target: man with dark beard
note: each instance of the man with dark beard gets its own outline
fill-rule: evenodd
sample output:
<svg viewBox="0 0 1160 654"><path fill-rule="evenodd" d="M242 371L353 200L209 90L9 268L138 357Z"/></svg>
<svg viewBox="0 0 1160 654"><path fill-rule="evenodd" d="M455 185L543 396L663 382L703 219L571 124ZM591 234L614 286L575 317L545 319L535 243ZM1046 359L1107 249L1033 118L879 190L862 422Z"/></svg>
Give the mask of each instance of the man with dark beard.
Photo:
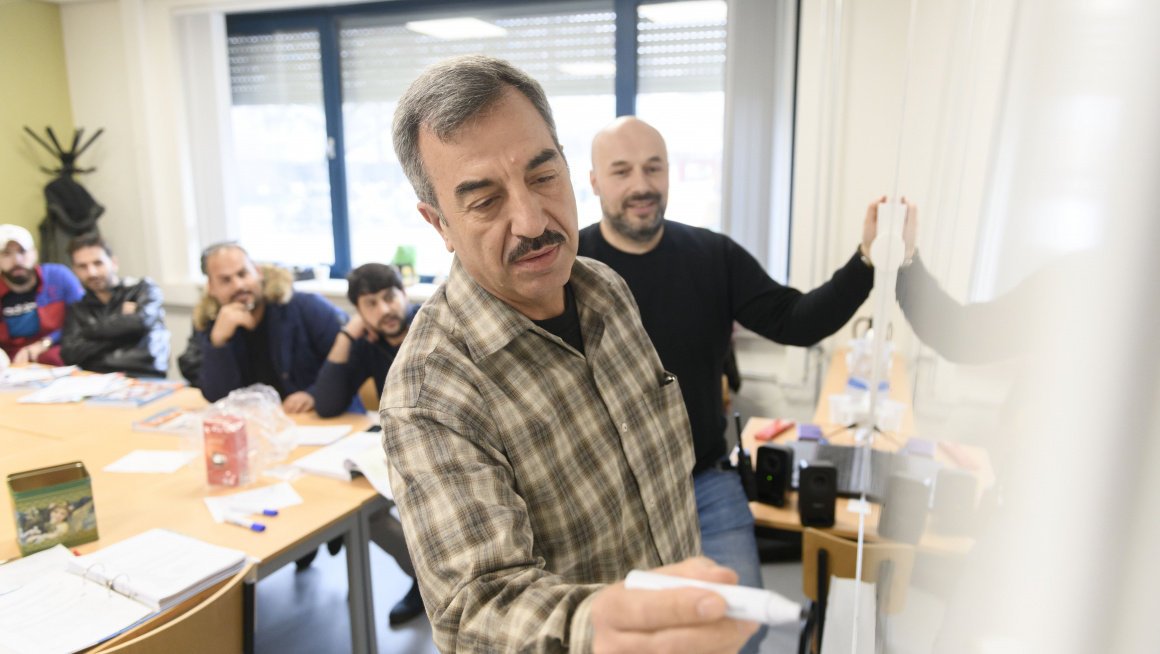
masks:
<svg viewBox="0 0 1160 654"><path fill-rule="evenodd" d="M61 332L66 313L66 306L81 299L84 291L79 281L66 266L50 263L38 265L38 252L29 231L15 224L0 225L0 328L0 346L14 364L39 363L58 366L63 365L60 355Z"/></svg>
<svg viewBox="0 0 1160 654"><path fill-rule="evenodd" d="M860 248L831 280L808 294L776 283L746 250L725 235L664 220L669 185L667 148L658 130L630 115L616 120L596 135L593 142L590 181L601 202L603 219L579 232L579 254L606 263L626 280L639 308L642 322L665 368L678 378L691 425L696 460L692 472L704 555L721 565L736 571L741 585L763 586L753 529L753 520L741 482L727 460L721 381L734 322L781 344L808 346L834 333L850 319L869 294L873 284L873 270L869 263L869 248L876 234L875 211L868 211ZM756 652L765 628L751 638L742 652Z"/></svg>
<svg viewBox="0 0 1160 654"><path fill-rule="evenodd" d="M357 312L339 333L318 376L315 408L321 417L336 416L346 410L361 386L369 377L374 379L378 395L382 394L386 377L419 306L409 306L400 274L393 267L377 263L369 263L355 269L348 274L348 296Z"/></svg>
<svg viewBox="0 0 1160 654"><path fill-rule="evenodd" d="M319 295L293 290L293 274L287 269L270 265L255 265L241 246L231 241L212 245L202 253L201 270L207 277L204 297L194 309L193 329L186 350L178 360L182 374L212 403L224 398L233 390L259 383L273 387L282 399L282 408L288 414L305 413L314 410L317 377L329 349L347 318L343 312Z"/></svg>
<svg viewBox="0 0 1160 654"><path fill-rule="evenodd" d="M104 239L94 231L72 238L67 248L75 272L87 291L80 301L69 305L63 330L61 356L66 364L77 365L86 370L103 373L120 372L136 377L166 377L169 366L171 336L164 323L165 314L161 289L149 279L119 278L119 261Z"/></svg>

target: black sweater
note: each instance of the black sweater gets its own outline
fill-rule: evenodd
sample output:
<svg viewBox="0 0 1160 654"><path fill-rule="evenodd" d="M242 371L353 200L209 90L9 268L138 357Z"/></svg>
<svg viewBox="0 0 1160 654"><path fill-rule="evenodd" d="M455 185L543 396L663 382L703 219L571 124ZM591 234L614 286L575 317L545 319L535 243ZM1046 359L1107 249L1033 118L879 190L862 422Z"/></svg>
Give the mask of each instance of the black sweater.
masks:
<svg viewBox="0 0 1160 654"><path fill-rule="evenodd" d="M696 456L694 474L711 466L725 455L725 420L723 413L721 381L734 320L751 330L781 344L809 346L841 329L867 297L873 285L873 271L855 255L824 284L807 294L775 282L746 250L724 235L674 222L666 222L661 240L651 252L638 255L619 251L605 241L596 223L580 231L579 254L605 262L626 280L640 309L642 322L667 370L678 377L690 420Z"/></svg>
<svg viewBox="0 0 1160 654"><path fill-rule="evenodd" d="M400 347L391 345L380 337L374 344L364 337L352 341L347 363L339 364L326 360L320 369L315 387L315 409L319 415L325 418L339 415L353 406L352 401L367 378L373 378L380 398L383 392L387 375ZM409 326L421 305L408 306L406 321ZM378 406L369 406L368 410L377 411ZM346 338L340 334L336 338Z"/></svg>

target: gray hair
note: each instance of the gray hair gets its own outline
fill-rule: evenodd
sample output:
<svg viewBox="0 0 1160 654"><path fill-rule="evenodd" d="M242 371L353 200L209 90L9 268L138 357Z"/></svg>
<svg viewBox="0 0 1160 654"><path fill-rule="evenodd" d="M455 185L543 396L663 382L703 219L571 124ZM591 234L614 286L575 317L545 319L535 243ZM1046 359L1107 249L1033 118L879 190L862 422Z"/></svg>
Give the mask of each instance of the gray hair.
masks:
<svg viewBox="0 0 1160 654"><path fill-rule="evenodd" d="M431 180L423 164L418 144L420 130L428 129L441 141L451 140L460 128L499 101L508 87L518 90L530 101L544 120L557 150L561 149L549 103L540 84L528 74L502 59L480 55L468 55L442 60L427 67L410 85L399 100L393 123L393 141L395 152L419 200L439 208Z"/></svg>

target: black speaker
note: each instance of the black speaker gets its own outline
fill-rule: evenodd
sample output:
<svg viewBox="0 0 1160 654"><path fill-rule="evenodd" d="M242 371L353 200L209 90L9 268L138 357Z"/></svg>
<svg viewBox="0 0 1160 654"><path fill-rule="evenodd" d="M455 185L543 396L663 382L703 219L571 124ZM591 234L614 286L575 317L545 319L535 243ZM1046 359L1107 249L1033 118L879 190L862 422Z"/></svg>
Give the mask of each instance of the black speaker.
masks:
<svg viewBox="0 0 1160 654"><path fill-rule="evenodd" d="M975 503L977 491L977 477L968 471L943 467L939 472L934 490L932 531L949 536L966 536L973 533L976 522L976 510Z"/></svg>
<svg viewBox="0 0 1160 654"><path fill-rule="evenodd" d="M792 448L771 443L767 443L757 448L755 471L755 494L758 502L780 507L785 505L786 497L786 492L789 487L792 474L794 457Z"/></svg>
<svg viewBox="0 0 1160 654"><path fill-rule="evenodd" d="M837 468L830 462L817 461L807 465L803 463L799 472L798 497L798 507L800 519L803 526L825 528L832 527L835 523L835 507L837 496Z"/></svg>
<svg viewBox="0 0 1160 654"><path fill-rule="evenodd" d="M926 527L930 498L930 488L926 480L907 476L902 474L892 474L889 479L880 514L878 530L880 536L893 540L913 544L918 543Z"/></svg>

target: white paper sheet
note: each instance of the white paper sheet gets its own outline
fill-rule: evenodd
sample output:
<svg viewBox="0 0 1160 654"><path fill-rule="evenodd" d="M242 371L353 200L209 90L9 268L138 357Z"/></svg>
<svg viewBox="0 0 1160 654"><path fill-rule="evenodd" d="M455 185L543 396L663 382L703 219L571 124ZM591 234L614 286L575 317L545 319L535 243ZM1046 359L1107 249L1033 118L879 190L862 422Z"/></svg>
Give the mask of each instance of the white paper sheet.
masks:
<svg viewBox="0 0 1160 654"><path fill-rule="evenodd" d="M323 446L328 445L345 436L351 432L352 427L348 425L337 425L333 426L295 426L284 431L282 435L291 435L298 446Z"/></svg>
<svg viewBox="0 0 1160 654"><path fill-rule="evenodd" d="M101 394L128 385L132 382L125 379L119 374L112 373L103 375L69 376L57 379L47 386L19 399L18 403L63 403L80 401L88 397Z"/></svg>
<svg viewBox="0 0 1160 654"><path fill-rule="evenodd" d="M375 432L358 432L294 461L292 465L307 473L331 478L344 481L350 481L351 477L350 470L346 463L349 457L376 445L381 446L381 433Z"/></svg>
<svg viewBox="0 0 1160 654"><path fill-rule="evenodd" d="M52 571L59 571L65 569L69 560L73 558L72 553L65 547L59 544L53 547L0 566L0 595L11 592L42 575Z"/></svg>
<svg viewBox="0 0 1160 654"><path fill-rule="evenodd" d="M77 366L47 367L37 366L32 367L8 368L0 373L0 386L15 386L49 382L56 378L65 376L76 370Z"/></svg>
<svg viewBox="0 0 1160 654"><path fill-rule="evenodd" d="M388 499L393 500L393 493L390 486L389 467L385 453L381 445L376 444L351 456L347 459L362 473L379 493Z"/></svg>
<svg viewBox="0 0 1160 654"><path fill-rule="evenodd" d="M195 458L199 454L194 451L170 451L136 450L104 467L104 471L120 473L171 473L175 472Z"/></svg>
<svg viewBox="0 0 1160 654"><path fill-rule="evenodd" d="M264 509L280 509L290 506L302 504L303 500L287 481L269 486L216 497L206 497L204 500L215 522L222 523L226 515L230 513L240 513L244 515L259 513Z"/></svg>
<svg viewBox="0 0 1160 654"><path fill-rule="evenodd" d="M22 654L70 654L95 644L137 623L153 613L151 609L118 593L110 591L101 585L60 569L39 575L33 582L22 585L19 589L0 596L0 651L5 649Z"/></svg>

